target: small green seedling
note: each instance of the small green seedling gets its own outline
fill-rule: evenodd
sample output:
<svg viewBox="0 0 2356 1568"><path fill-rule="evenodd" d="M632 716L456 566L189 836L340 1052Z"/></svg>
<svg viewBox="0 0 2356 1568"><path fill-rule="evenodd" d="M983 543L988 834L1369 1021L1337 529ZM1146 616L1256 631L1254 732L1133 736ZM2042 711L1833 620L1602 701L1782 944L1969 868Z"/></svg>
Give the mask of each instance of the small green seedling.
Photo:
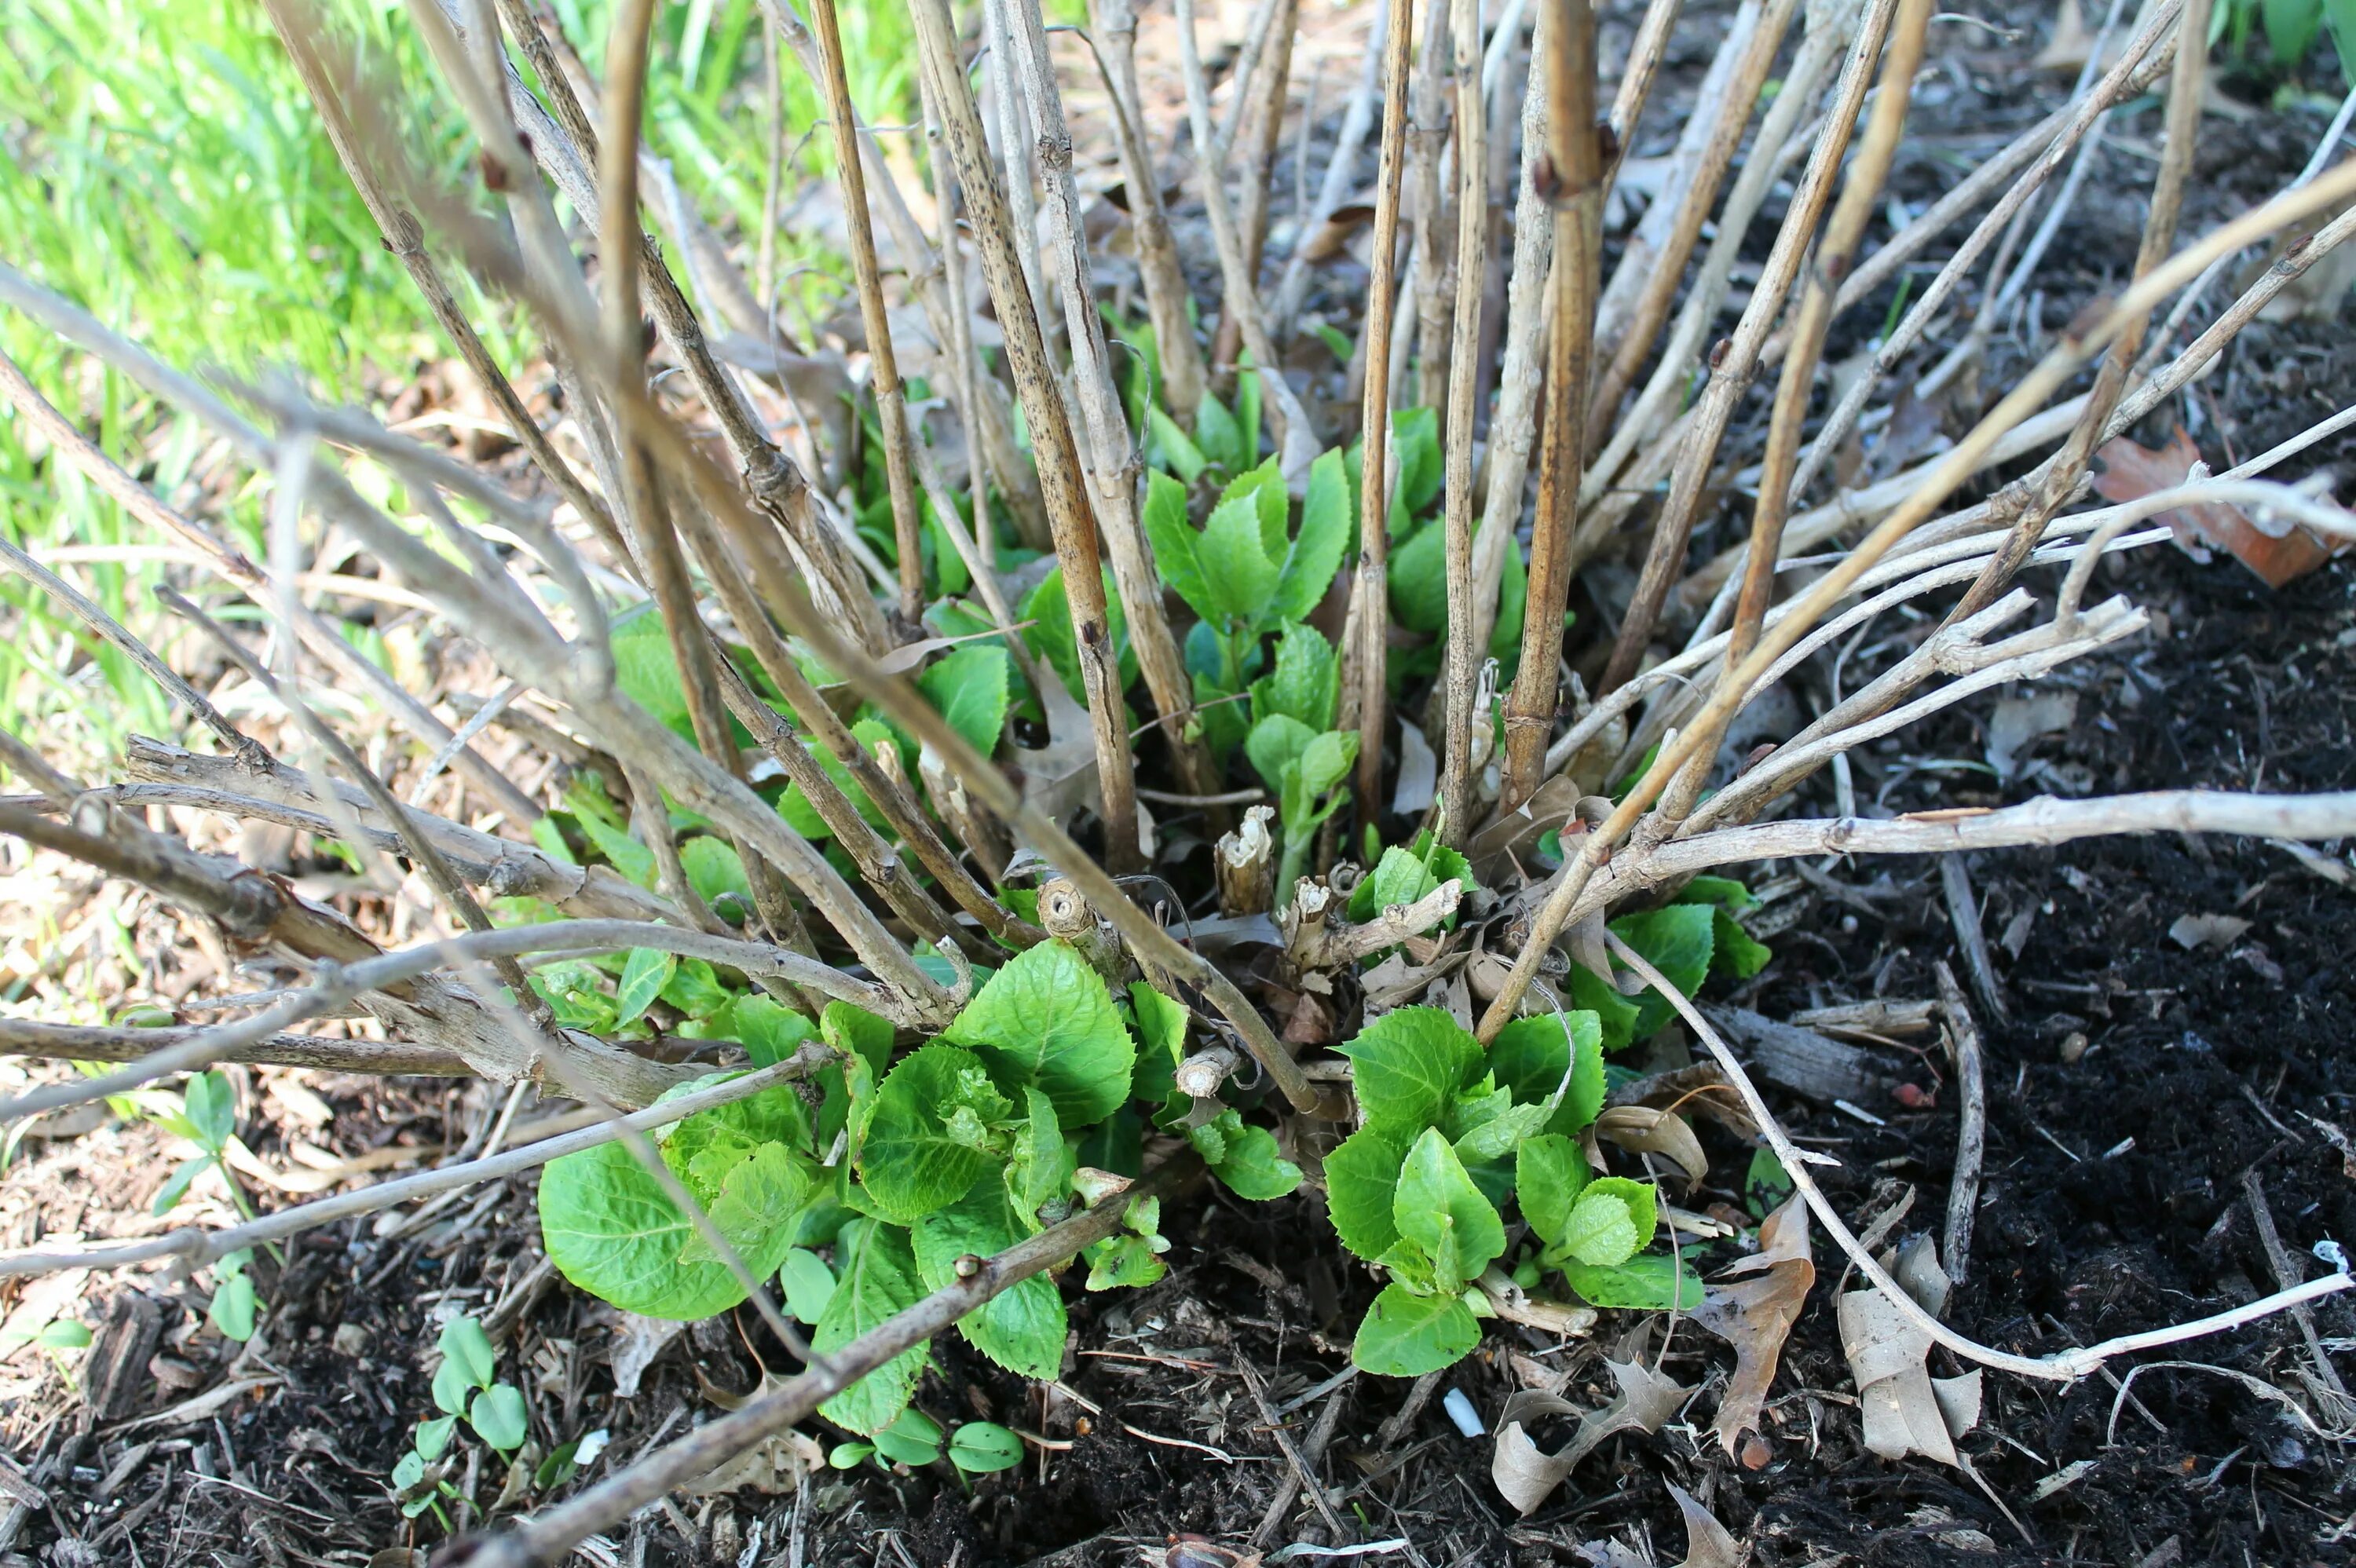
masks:
<svg viewBox="0 0 2356 1568"><path fill-rule="evenodd" d="M413 1518L431 1508L447 1530L452 1526L440 1500L457 1494L444 1478L451 1461L446 1456L461 1418L486 1445L511 1462L529 1436L528 1409L519 1389L496 1378L496 1351L479 1321L464 1315L444 1325L437 1343L444 1359L432 1381L433 1397L442 1415L418 1424L411 1450L395 1465L391 1482L406 1517Z"/></svg>
<svg viewBox="0 0 2356 1568"><path fill-rule="evenodd" d="M207 1318L225 1338L241 1342L251 1340L257 1326L258 1306L256 1288L248 1269L252 1256L251 1249L239 1249L223 1256L215 1265L215 1286Z"/></svg>
<svg viewBox="0 0 2356 1568"><path fill-rule="evenodd" d="M0 1357L5 1357L27 1343L37 1347L48 1357L64 1381L70 1385L76 1381L70 1354L89 1348L93 1339L87 1326L74 1318L57 1318L30 1332L20 1331L0 1334Z"/></svg>
<svg viewBox="0 0 2356 1568"><path fill-rule="evenodd" d="M964 1476L985 1474L1014 1467L1023 1461L1023 1439L1009 1428L989 1422L966 1423L945 1439L941 1425L924 1413L909 1407L866 1441L847 1442L833 1448L828 1456L830 1467L847 1471L872 1458L883 1468L896 1465L919 1469L945 1457Z"/></svg>
<svg viewBox="0 0 2356 1568"><path fill-rule="evenodd" d="M216 1070L191 1076L176 1104L169 1094L142 1093L109 1097L110 1105L125 1118L145 1117L166 1132L195 1144L201 1152L178 1165L156 1194L151 1211L160 1217L177 1204L196 1179L208 1169L218 1169L240 1214L251 1221L255 1212L229 1163L229 1153L237 1141L234 1093L226 1077Z"/></svg>

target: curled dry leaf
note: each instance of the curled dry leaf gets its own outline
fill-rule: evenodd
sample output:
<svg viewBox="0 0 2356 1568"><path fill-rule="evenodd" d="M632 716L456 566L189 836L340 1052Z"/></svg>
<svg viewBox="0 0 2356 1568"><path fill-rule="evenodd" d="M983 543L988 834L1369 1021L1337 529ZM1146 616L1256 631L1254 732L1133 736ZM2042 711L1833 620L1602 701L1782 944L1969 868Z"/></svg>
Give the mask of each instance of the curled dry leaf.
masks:
<svg viewBox="0 0 2356 1568"><path fill-rule="evenodd" d="M2207 560L2209 548L2224 549L2275 589L2321 566L2337 549L2294 523L2259 522L2234 505L2200 502L2162 515L2179 546L2197 560ZM2184 484L2201 455L2189 435L2179 427L2166 447L2155 452L2121 436L2108 443L2096 453L2105 470L2093 481L2095 491L2108 500L2123 503Z"/></svg>
<svg viewBox="0 0 2356 1568"><path fill-rule="evenodd" d="M1675 1162L1692 1183L1699 1183L1708 1174L1708 1159L1689 1125L1677 1114L1650 1106L1614 1106L1601 1113L1593 1125L1598 1137L1631 1151L1657 1153Z"/></svg>
<svg viewBox="0 0 2356 1568"><path fill-rule="evenodd" d="M1535 1511L1588 1454L1612 1435L1627 1431L1655 1432L1677 1411L1691 1391L1634 1361L1605 1360L1620 1393L1605 1406L1585 1413L1557 1396L1532 1391L1511 1397L1499 1416L1492 1477L1505 1499L1526 1516ZM1550 1415L1579 1415L1573 1440L1551 1456L1540 1451L1525 1424Z"/></svg>
<svg viewBox="0 0 2356 1568"><path fill-rule="evenodd" d="M1815 1279L1805 1201L1795 1193L1762 1222L1760 1253L1732 1264L1721 1277L1735 1276L1732 1283L1712 1283L1703 1304L1693 1314L1694 1322L1734 1346L1738 1362L1711 1428L1731 1456L1743 1432L1759 1429L1762 1407L1779 1362L1781 1350Z"/></svg>
<svg viewBox="0 0 2356 1568"><path fill-rule="evenodd" d="M1981 1407L1981 1372L1977 1370L1952 1379L1932 1379L1925 1364L1933 1340L1876 1287L1843 1295L1837 1309L1844 1350L1858 1385L1865 1445L1879 1456L1896 1461L1917 1452L1951 1467L1963 1467L1954 1441L1976 1425ZM1943 1309L1949 1284L1927 1236L1909 1246L1894 1274L1916 1302L1935 1316Z"/></svg>
<svg viewBox="0 0 2356 1568"><path fill-rule="evenodd" d="M1665 1109L1673 1107L1704 1116L1746 1140L1757 1140L1760 1130L1734 1087L1715 1061L1704 1061L1688 1067L1652 1074L1625 1083L1607 1095L1607 1106L1648 1105Z"/></svg>

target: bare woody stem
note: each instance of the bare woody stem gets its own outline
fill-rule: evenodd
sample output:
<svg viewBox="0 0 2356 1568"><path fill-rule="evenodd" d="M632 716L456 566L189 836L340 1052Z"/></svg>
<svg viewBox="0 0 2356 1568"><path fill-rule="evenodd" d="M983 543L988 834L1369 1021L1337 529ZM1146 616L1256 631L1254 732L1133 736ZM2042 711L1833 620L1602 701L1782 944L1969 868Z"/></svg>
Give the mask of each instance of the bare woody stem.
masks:
<svg viewBox="0 0 2356 1568"><path fill-rule="evenodd" d="M1481 79L1481 8L1478 0L1451 0L1451 39L1456 82L1455 149L1458 187L1456 291L1451 335L1458 350L1451 362L1447 408L1445 534L1448 632L1445 675L1445 733L1440 763L1440 839L1451 846L1461 846L1471 834L1471 757L1479 656L1473 573L1473 447L1480 357L1476 347L1486 275L1488 154L1484 93Z"/></svg>
<svg viewBox="0 0 2356 1568"><path fill-rule="evenodd" d="M1355 714L1359 743L1353 787L1361 828L1378 820L1387 697L1388 443L1390 362L1395 313L1395 263L1407 128L1414 0L1388 0L1383 84L1383 112L1365 336L1365 354L1361 423L1360 549L1347 623L1355 636L1346 652L1348 692L1344 720Z"/></svg>
<svg viewBox="0 0 2356 1568"><path fill-rule="evenodd" d="M925 608L918 507L912 475L912 435L884 301L862 161L858 149L858 123L850 93L835 0L810 0L811 13L825 72L828 106L839 155L835 162L842 194L862 324L872 367L873 389L883 435L887 482L898 558L899 607L902 617L913 625L920 623Z"/></svg>
<svg viewBox="0 0 2356 1568"><path fill-rule="evenodd" d="M1501 808L1510 810L1536 793L1558 702L1563 614L1568 603L1581 471L1600 260L1600 204L1603 161L1596 123L1597 70L1594 10L1585 0L1541 10L1548 101L1549 173L1554 182L1554 298L1541 442L1538 508L1533 533L1526 607L1519 662L1506 710Z"/></svg>
<svg viewBox="0 0 2356 1568"><path fill-rule="evenodd" d="M928 79L962 190L972 212L985 277L1005 338L1008 359L1032 438L1071 615L1101 785L1107 862L1117 873L1141 869L1132 767L1106 602L1098 540L1073 432L1020 261L1003 193L958 57L954 26L945 0L913 0L921 66Z"/></svg>
<svg viewBox="0 0 2356 1568"><path fill-rule="evenodd" d="M1823 236L1787 340L1790 344L1776 391L1751 533L1751 554L1737 604L1726 656L1730 670L1740 665L1754 645L1771 597L1783 530L1790 507L1790 483L1796 463L1811 392L1840 283L1851 268L1899 146L1931 12L1927 0L1902 0L1882 67L1879 99L1857 156Z"/></svg>
<svg viewBox="0 0 2356 1568"><path fill-rule="evenodd" d="M1204 360L1188 313L1189 292L1155 170L1151 145L1142 129L1135 57L1137 17L1133 0L1090 0L1094 37L1105 64L1122 171L1137 246L1140 272L1162 372L1165 399L1175 420L1190 430L1207 383Z"/></svg>
<svg viewBox="0 0 2356 1568"><path fill-rule="evenodd" d="M537 1141L500 1154L402 1178L290 1208L242 1225L214 1231L182 1229L122 1244L82 1251L0 1254L0 1278L50 1272L64 1268L118 1268L177 1255L199 1267L240 1248L280 1241L312 1229L418 1199L513 1176L575 1152L626 1139L809 1075L835 1059L833 1050L812 1040L786 1060L573 1133ZM320 1041L322 1046L400 1050L365 1041ZM264 1047L246 1055L225 1056L218 1060L272 1061ZM6 1042L27 1025L0 1023L0 1042ZM347 1070L395 1071L391 1068Z"/></svg>
<svg viewBox="0 0 2356 1568"><path fill-rule="evenodd" d="M1096 511L1139 664L1187 791L1214 793L1220 784L1216 764L1205 742L1185 736L1194 714L1192 681L1164 608L1162 585L1137 511L1139 465L1093 288L1078 189L1072 174L1072 148L1038 0L1004 0L1011 33L1012 65L1031 112L1072 368L1072 391L1079 409L1097 498Z"/></svg>
<svg viewBox="0 0 2356 1568"><path fill-rule="evenodd" d="M1894 0L1869 0L1826 115L1762 275L1723 355L1713 355L1711 376L1676 443L1669 489L1655 523L1638 582L1598 689L1606 695L1633 675L1650 641L1670 586L1682 569L1688 541L1720 441L1762 362L1772 330L1824 208L1831 201L1835 180L1863 103L1872 63L1881 51L1895 11Z"/></svg>

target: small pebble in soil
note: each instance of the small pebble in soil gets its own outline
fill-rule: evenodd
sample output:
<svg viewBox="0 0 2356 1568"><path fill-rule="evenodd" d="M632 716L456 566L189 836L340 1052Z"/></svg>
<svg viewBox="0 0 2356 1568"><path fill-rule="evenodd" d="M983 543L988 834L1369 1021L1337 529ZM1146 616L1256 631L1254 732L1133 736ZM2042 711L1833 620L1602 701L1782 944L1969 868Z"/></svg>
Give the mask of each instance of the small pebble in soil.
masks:
<svg viewBox="0 0 2356 1568"><path fill-rule="evenodd" d="M1740 1455L1740 1461L1747 1469L1757 1471L1764 1468L1772 1460L1772 1447L1760 1435L1752 1434L1742 1444Z"/></svg>
<svg viewBox="0 0 2356 1568"><path fill-rule="evenodd" d="M2065 1065L2073 1065L2084 1056L2089 1045L2088 1038L2083 1032L2073 1030L2063 1037L2059 1047L2059 1059Z"/></svg>

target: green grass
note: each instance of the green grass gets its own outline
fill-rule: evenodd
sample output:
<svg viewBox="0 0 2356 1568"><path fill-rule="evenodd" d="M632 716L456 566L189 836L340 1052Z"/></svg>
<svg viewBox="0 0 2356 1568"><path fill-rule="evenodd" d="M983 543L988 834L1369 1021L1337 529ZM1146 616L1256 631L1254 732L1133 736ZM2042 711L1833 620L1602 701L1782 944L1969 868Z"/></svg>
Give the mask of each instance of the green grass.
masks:
<svg viewBox="0 0 2356 1568"><path fill-rule="evenodd" d="M293 369L326 398L366 402L449 349L347 181L260 6L242 0L0 0L0 123L11 155L0 161L0 256L182 367ZM691 0L660 12L647 133L708 220L744 236L758 229L768 146L761 14L756 0ZM0 723L69 757L95 761L112 753L130 730L176 735L179 726L142 677L16 581L2 574ZM204 451L197 429L3 309L0 346L110 453L171 499ZM110 547L162 543L90 485L30 449L15 421L0 416L0 530L37 554L62 545ZM466 173L469 146L455 106L438 91L401 0L328 0L331 16L402 87L411 149L455 183ZM889 0L853 0L841 18L855 99L874 123L904 118L915 86L905 9ZM68 564L63 571L125 624L153 630L153 562ZM813 95L790 60L784 69L786 135L798 177L819 176L830 153ZM464 291L460 299L501 364L528 359L530 337L504 304ZM554 0L568 34L597 69L610 8L596 0ZM809 304L830 309L842 261L780 247ZM252 482L206 502L209 517L255 542L263 496Z"/></svg>

